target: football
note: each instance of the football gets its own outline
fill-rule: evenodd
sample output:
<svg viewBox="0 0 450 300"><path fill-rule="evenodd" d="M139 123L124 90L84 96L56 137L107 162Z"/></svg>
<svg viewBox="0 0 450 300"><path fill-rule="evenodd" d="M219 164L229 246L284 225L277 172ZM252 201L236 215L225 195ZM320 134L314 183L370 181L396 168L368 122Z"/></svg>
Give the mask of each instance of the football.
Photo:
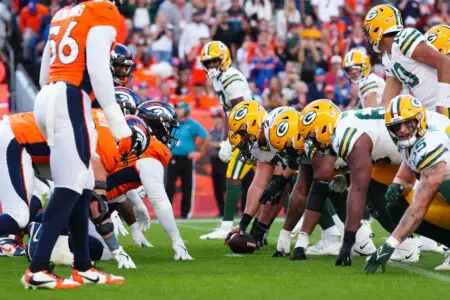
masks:
<svg viewBox="0 0 450 300"><path fill-rule="evenodd" d="M244 235L240 235L239 233L234 233L236 234L233 234L228 242L228 244L230 248L233 253L245 254L249 254L254 252L257 248L256 241L249 233L245 233Z"/></svg>

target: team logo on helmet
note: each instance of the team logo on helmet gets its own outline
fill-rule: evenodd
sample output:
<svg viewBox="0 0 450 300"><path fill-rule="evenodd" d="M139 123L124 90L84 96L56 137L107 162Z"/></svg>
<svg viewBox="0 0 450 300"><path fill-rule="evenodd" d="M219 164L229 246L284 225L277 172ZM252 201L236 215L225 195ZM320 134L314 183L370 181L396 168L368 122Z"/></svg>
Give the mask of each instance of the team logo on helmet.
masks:
<svg viewBox="0 0 450 300"><path fill-rule="evenodd" d="M221 42L219 43L218 44L219 49L225 51L226 50L226 46Z"/></svg>
<svg viewBox="0 0 450 300"><path fill-rule="evenodd" d="M438 35L436 33L432 33L428 35L427 38L428 42L432 43L437 39Z"/></svg>
<svg viewBox="0 0 450 300"><path fill-rule="evenodd" d="M317 115L316 111L311 111L309 112L304 116L303 120L303 124L306 126L310 125L315 119L316 119Z"/></svg>
<svg viewBox="0 0 450 300"><path fill-rule="evenodd" d="M421 102L416 98L412 98L411 101L411 105L417 108L421 108Z"/></svg>
<svg viewBox="0 0 450 300"><path fill-rule="evenodd" d="M287 132L289 128L289 125L287 121L282 121L277 127L276 133L278 137L283 137Z"/></svg>
<svg viewBox="0 0 450 300"><path fill-rule="evenodd" d="M366 21L368 21L372 20L378 15L378 11L375 9L373 10L372 10L368 13L366 17Z"/></svg>
<svg viewBox="0 0 450 300"><path fill-rule="evenodd" d="M246 116L248 112L248 108L247 107L243 107L239 109L238 109L235 115L235 120L237 120L238 121L242 119Z"/></svg>

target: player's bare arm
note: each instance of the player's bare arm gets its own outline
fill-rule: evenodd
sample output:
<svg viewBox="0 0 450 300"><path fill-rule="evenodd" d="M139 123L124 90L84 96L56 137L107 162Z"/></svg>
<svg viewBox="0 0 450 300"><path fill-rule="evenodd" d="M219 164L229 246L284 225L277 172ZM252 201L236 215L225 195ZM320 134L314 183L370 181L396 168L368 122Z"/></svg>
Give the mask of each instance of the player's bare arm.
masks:
<svg viewBox="0 0 450 300"><path fill-rule="evenodd" d="M372 92L372 93L366 95L363 100L364 104L364 107L377 107L379 106L377 100L377 96L376 92Z"/></svg>
<svg viewBox="0 0 450 300"><path fill-rule="evenodd" d="M363 214L366 201L367 192L370 182L371 177L372 161L370 154L372 149L373 143L369 136L367 134L363 134L356 142L352 150L348 156L347 161L351 173L351 183L347 203L347 214L346 231L356 232L359 228L361 219Z"/></svg>
<svg viewBox="0 0 450 300"><path fill-rule="evenodd" d="M389 101L400 93L402 89L402 83L394 77L392 76L386 76L386 85L383 93L382 100L379 106L386 106L389 102Z"/></svg>
<svg viewBox="0 0 450 300"><path fill-rule="evenodd" d="M403 161L394 179L393 183L397 183L402 185L404 187L403 194L404 195L405 195L411 191L414 185L416 179L414 174L405 161Z"/></svg>
<svg viewBox="0 0 450 300"><path fill-rule="evenodd" d="M272 177L274 171L274 167L271 163L258 162L257 170L250 186L248 190L247 197L247 201L244 213L254 217L259 209L260 205L259 199L260 199L267 185Z"/></svg>
<svg viewBox="0 0 450 300"><path fill-rule="evenodd" d="M444 179L445 175L446 162L441 161L437 164L423 170L420 174L421 175L419 184L414 194L411 205L409 206L392 235L394 237L400 242L404 241L408 237L419 227L431 203L438 191L441 183Z"/></svg>

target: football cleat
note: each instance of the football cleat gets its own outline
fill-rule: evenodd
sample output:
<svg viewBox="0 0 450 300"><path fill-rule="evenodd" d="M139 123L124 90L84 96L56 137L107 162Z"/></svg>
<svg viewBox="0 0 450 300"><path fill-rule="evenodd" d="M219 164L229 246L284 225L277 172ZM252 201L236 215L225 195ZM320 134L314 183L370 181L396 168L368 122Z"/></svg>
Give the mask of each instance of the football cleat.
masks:
<svg viewBox="0 0 450 300"><path fill-rule="evenodd" d="M25 289L40 289L44 288L49 289L72 289L81 286L81 284L70 279L65 279L61 278L50 272L45 270L33 273L28 269L27 269L21 279L22 284L24 285Z"/></svg>
<svg viewBox="0 0 450 300"><path fill-rule="evenodd" d="M201 236L200 239L204 240L211 239L219 239L224 240L227 236L230 231L231 233L232 227L232 221L222 221L221 225L212 232Z"/></svg>
<svg viewBox="0 0 450 300"><path fill-rule="evenodd" d="M405 240L405 241L395 248L395 250L392 255L390 259L391 261L410 262L418 262L420 257L420 251L415 239L411 238L409 238Z"/></svg>
<svg viewBox="0 0 450 300"><path fill-rule="evenodd" d="M450 250L447 250L446 255L446 257L443 263L435 268L435 270L441 271L443 270L450 271Z"/></svg>
<svg viewBox="0 0 450 300"><path fill-rule="evenodd" d="M370 227L364 224L362 224L356 233L356 238L354 246L352 248L352 256L369 256L375 253L377 249L372 239L373 234L371 230L369 229Z"/></svg>
<svg viewBox="0 0 450 300"><path fill-rule="evenodd" d="M307 248L306 253L308 255L328 255L337 256L339 253L342 243L341 241L332 241L322 240L317 243Z"/></svg>
<svg viewBox="0 0 450 300"><path fill-rule="evenodd" d="M7 235L9 236L1 237L0 240L0 256L6 256L10 257L17 256L26 256L26 252L24 247L21 246L21 239L19 243L19 239L14 235Z"/></svg>
<svg viewBox="0 0 450 300"><path fill-rule="evenodd" d="M421 252L426 251L438 253L442 254L444 253L446 248L445 247L444 245L438 245L437 242L431 239L424 236L419 236L416 240L416 241Z"/></svg>
<svg viewBox="0 0 450 300"><path fill-rule="evenodd" d="M89 270L83 272L76 269L72 271L71 281L72 280L80 284L107 284L107 285L123 283L125 281L124 277L117 276L110 274L104 273L94 268L90 268Z"/></svg>

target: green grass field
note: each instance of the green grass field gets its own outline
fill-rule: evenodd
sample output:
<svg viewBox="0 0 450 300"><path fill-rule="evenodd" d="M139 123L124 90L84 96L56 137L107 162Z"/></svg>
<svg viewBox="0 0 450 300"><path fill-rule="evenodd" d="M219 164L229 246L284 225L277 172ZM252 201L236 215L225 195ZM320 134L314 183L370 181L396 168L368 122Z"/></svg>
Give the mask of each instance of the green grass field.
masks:
<svg viewBox="0 0 450 300"><path fill-rule="evenodd" d="M281 221L274 223L268 246L252 255L240 256L231 256L231 251L219 240L207 241L198 240L200 235L208 232L217 226L218 221L204 222L194 221L186 223L179 223L179 228L189 250L195 260L190 262L173 261L173 252L168 239L159 224L154 223L146 235L155 248L135 248L130 236L122 237L120 241L134 260L138 268L134 270L117 270L115 262L100 262L97 266L106 271L125 276L127 281L122 285L114 286L86 286L70 291L24 290L19 280L27 266L27 261L23 258L0 258L0 299L74 299L81 300L96 299L100 300L113 299L135 300L142 299L359 299L448 299L450 292L450 272L436 272L433 268L443 262L443 255L425 253L418 264L397 264L388 266L386 274L378 273L370 276L363 273L364 259L359 257L353 260L353 267L334 267L334 257L317 257L310 256L307 262L293 262L285 258L271 258L275 249L278 233L282 225ZM375 241L377 245L382 243L387 234L374 221ZM69 268L58 266L56 273L62 276L68 276L70 272ZM313 244L319 238L317 231L312 239Z"/></svg>

